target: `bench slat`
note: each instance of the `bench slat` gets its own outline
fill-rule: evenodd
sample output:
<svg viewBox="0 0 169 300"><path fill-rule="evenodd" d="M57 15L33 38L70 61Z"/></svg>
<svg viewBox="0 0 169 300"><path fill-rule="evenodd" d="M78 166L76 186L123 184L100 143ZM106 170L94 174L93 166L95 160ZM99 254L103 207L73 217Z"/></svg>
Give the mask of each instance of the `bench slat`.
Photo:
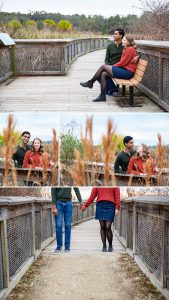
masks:
<svg viewBox="0 0 169 300"><path fill-rule="evenodd" d="M148 63L148 61L141 59L139 59L139 63L137 64L139 64L146 67Z"/></svg>
<svg viewBox="0 0 169 300"><path fill-rule="evenodd" d="M143 76L141 76L135 73L133 78L139 82L141 82Z"/></svg>
<svg viewBox="0 0 169 300"><path fill-rule="evenodd" d="M136 70L136 71L134 75L136 74L140 76L141 77L143 77L144 73L145 72L137 69Z"/></svg>
<svg viewBox="0 0 169 300"><path fill-rule="evenodd" d="M130 82L134 85L135 85L135 86L139 84L139 81L134 78L133 78L129 80L131 81Z"/></svg>
<svg viewBox="0 0 169 300"><path fill-rule="evenodd" d="M129 80L121 79L113 78L113 79L116 84L122 85L133 86L133 83Z"/></svg>
<svg viewBox="0 0 169 300"><path fill-rule="evenodd" d="M137 69L144 72L145 72L146 66L145 66L138 64L136 71Z"/></svg>

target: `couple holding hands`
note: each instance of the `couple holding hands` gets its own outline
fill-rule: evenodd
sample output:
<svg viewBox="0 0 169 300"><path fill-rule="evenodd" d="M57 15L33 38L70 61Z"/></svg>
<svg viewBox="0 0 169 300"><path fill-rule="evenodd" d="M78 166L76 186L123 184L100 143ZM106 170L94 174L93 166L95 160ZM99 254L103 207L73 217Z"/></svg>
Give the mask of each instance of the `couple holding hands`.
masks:
<svg viewBox="0 0 169 300"><path fill-rule="evenodd" d="M80 205L81 211L85 211L90 204L96 199L96 210L95 219L99 220L100 226L100 234L103 245L102 252L112 252L113 248L112 243L113 241L112 224L114 221L115 213L118 214L120 209L120 189L117 187L106 188L98 187L92 188L90 196L86 202L82 204L82 199L81 194L79 188L73 187ZM56 236L57 246L55 252L61 252L63 244L63 233L62 235L63 227L63 221L64 219L65 233L65 252L70 252L71 232L71 227L73 211L71 188L51 188L52 204L52 209L55 220L56 228ZM108 249L107 246L107 240L108 242Z"/></svg>

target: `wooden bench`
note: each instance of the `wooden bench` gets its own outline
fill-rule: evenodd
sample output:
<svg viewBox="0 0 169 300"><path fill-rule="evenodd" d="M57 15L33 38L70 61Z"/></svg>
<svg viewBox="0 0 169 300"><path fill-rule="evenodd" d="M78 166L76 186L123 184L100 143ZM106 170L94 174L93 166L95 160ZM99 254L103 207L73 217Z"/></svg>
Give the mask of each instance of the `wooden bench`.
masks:
<svg viewBox="0 0 169 300"><path fill-rule="evenodd" d="M146 67L148 63L148 61L141 59L139 59L139 60L136 71L135 70L134 78L133 76L130 80L122 79L112 78L112 80L118 85L116 86L122 85L122 96L125 96L125 87L128 86L129 86L129 104L127 105L122 105L125 106L134 106L134 86L137 86L142 80Z"/></svg>

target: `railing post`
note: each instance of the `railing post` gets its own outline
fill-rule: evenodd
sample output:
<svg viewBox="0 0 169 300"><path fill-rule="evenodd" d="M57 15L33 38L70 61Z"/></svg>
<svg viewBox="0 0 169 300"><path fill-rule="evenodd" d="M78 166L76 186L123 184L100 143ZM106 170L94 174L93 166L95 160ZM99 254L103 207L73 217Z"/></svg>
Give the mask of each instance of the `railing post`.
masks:
<svg viewBox="0 0 169 300"><path fill-rule="evenodd" d="M136 249L137 235L137 207L136 203L134 203L133 210L133 254L136 255L137 253Z"/></svg>
<svg viewBox="0 0 169 300"><path fill-rule="evenodd" d="M7 227L6 220L3 220L1 225L1 229L2 245L2 253L3 269L4 286L6 288L8 288L9 284L9 265L8 250L7 233Z"/></svg>
<svg viewBox="0 0 169 300"><path fill-rule="evenodd" d="M122 208L121 206L120 213L120 218L119 231L119 236L122 236Z"/></svg>
<svg viewBox="0 0 169 300"><path fill-rule="evenodd" d="M42 246L42 228L43 230L42 223L42 219L43 211L42 202L40 205L40 249Z"/></svg>
<svg viewBox="0 0 169 300"><path fill-rule="evenodd" d="M167 222L166 220L162 220L162 256L161 273L161 278L162 288L166 288L167 286L167 273L166 268L167 248Z"/></svg>
<svg viewBox="0 0 169 300"><path fill-rule="evenodd" d="M129 248L129 205L130 204L126 203L126 248Z"/></svg>

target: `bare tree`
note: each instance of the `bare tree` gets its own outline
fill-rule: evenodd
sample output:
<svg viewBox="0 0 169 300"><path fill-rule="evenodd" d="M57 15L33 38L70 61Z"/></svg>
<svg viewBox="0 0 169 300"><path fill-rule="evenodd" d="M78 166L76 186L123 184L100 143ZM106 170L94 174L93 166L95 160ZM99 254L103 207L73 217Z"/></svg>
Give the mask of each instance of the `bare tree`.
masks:
<svg viewBox="0 0 169 300"><path fill-rule="evenodd" d="M138 20L137 28L140 32L150 34L156 37L157 38L167 39L169 36L169 1L163 0L140 0L141 8L143 11L143 15L141 16L139 22Z"/></svg>

